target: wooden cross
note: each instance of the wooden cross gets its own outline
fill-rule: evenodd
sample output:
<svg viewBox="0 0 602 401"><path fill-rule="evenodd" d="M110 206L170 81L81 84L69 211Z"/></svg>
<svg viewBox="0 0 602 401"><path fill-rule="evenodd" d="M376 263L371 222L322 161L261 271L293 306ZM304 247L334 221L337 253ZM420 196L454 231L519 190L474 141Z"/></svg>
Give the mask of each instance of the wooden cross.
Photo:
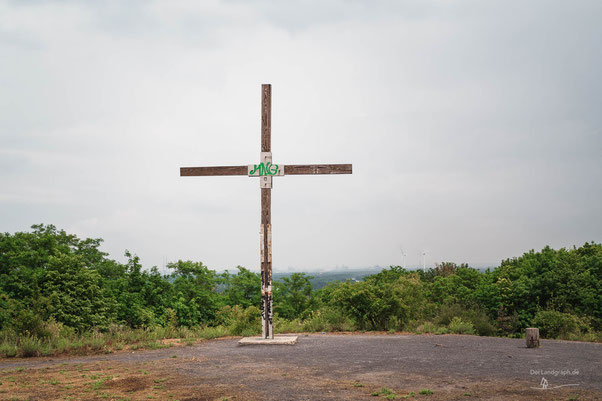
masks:
<svg viewBox="0 0 602 401"><path fill-rule="evenodd" d="M325 174L352 174L352 164L285 165L272 164L271 143L271 84L262 84L261 143L260 163L252 165L234 166L200 167L180 167L180 176L221 176L244 175L260 178L261 196L260 256L261 266L261 292L262 338L267 339L273 339L272 281L271 200L272 177L277 176L290 175Z"/></svg>

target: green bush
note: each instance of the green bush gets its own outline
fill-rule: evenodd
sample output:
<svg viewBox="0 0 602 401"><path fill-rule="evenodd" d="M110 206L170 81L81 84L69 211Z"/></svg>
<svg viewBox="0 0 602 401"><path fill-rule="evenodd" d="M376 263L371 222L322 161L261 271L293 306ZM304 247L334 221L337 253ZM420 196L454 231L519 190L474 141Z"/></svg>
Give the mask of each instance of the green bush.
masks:
<svg viewBox="0 0 602 401"><path fill-rule="evenodd" d="M42 345L40 339L32 336L24 336L26 337L21 337L19 345L19 356L24 357L33 357L38 356L42 354Z"/></svg>
<svg viewBox="0 0 602 401"><path fill-rule="evenodd" d="M465 322L471 323L476 333L482 336L488 336L495 335L497 331L496 327L491 322L487 314L477 308L467 309L458 304L452 304L450 305L444 305L441 307L436 320L439 324L448 326L452 321L456 317Z"/></svg>
<svg viewBox="0 0 602 401"><path fill-rule="evenodd" d="M30 309L25 309L18 312L13 320L13 326L17 333L24 335L30 335L41 338L50 336L50 333L46 328L43 320L40 314Z"/></svg>
<svg viewBox="0 0 602 401"><path fill-rule="evenodd" d="M315 332L330 331L328 326L329 326L327 321L324 315L319 311L315 311L310 314L304 321L303 319L302 328L303 331L311 332Z"/></svg>
<svg viewBox="0 0 602 401"><path fill-rule="evenodd" d="M235 307L227 306L222 307L217 313L217 320L225 325L228 329L231 335L239 335L248 336L260 333L261 331L261 312L256 306L250 306L244 309L239 305L233 306Z"/></svg>
<svg viewBox="0 0 602 401"><path fill-rule="evenodd" d="M425 322L417 327L416 330L417 331L421 333L434 333L438 330L438 326L435 324L431 322Z"/></svg>
<svg viewBox="0 0 602 401"><path fill-rule="evenodd" d="M127 263L116 262L99 249L102 239L80 239L50 225L34 225L31 232L0 233L0 355L102 352L130 344L155 346L155 342L164 338L184 338L187 342L229 334L250 335L261 332L258 306L260 297L260 275L240 267L237 274L226 273L218 275L200 262L182 261L167 264L173 273L165 276L157 268L145 269L137 256L126 252ZM595 341L600 341L602 334L602 299L599 295L602 287L602 244L587 243L580 247L556 250L547 247L538 252L531 251L519 257L502 261L501 265L485 272L452 263L444 263L426 272L413 272L394 266L356 282L332 283L318 290L313 289L311 277L299 272L274 283L274 320L277 332L365 330L413 330L428 333L454 332L518 336L530 325L540 326L543 337Z"/></svg>
<svg viewBox="0 0 602 401"><path fill-rule="evenodd" d="M454 317L449 324L448 327L451 333L460 334L474 334L474 328L472 323L463 321L458 317Z"/></svg>
<svg viewBox="0 0 602 401"><path fill-rule="evenodd" d="M438 313L436 321L438 324L446 326L450 324L450 323L454 317L462 317L466 315L466 311L461 305L457 304L453 304L449 305L442 305Z"/></svg>
<svg viewBox="0 0 602 401"><path fill-rule="evenodd" d="M477 334L481 336L494 336L497 331L496 327L493 325L487 315L483 313L478 313L472 317L471 321Z"/></svg>
<svg viewBox="0 0 602 401"><path fill-rule="evenodd" d="M327 331L331 332L336 331L348 331L356 329L354 323L350 318L346 317L341 309L332 307L324 307L311 313L302 323L302 331L316 332Z"/></svg>
<svg viewBox="0 0 602 401"><path fill-rule="evenodd" d="M275 312L273 319L275 333L297 333L303 331L304 322L299 319L295 319L289 320L282 318Z"/></svg>
<svg viewBox="0 0 602 401"><path fill-rule="evenodd" d="M17 347L13 344L5 342L3 342L0 346L0 357L15 357L17 354Z"/></svg>
<svg viewBox="0 0 602 401"><path fill-rule="evenodd" d="M204 327L194 331L199 338L210 339L223 337L231 334L225 326L220 325L221 326L208 327Z"/></svg>
<svg viewBox="0 0 602 401"><path fill-rule="evenodd" d="M322 307L319 311L324 317L328 323L328 327L330 331L350 331L356 329L356 324L352 319L345 315L342 309L334 307Z"/></svg>
<svg viewBox="0 0 602 401"><path fill-rule="evenodd" d="M348 281L335 287L331 293L330 306L343 309L344 313L355 321L359 329L383 330L392 329L401 329L407 322L423 317L425 304L424 287L418 275L414 274L404 274L390 279L383 275L368 276L364 281L352 283Z"/></svg>
<svg viewBox="0 0 602 401"><path fill-rule="evenodd" d="M543 311L538 311L532 321L532 326L540 328L541 336L545 338L556 338L563 339L580 338L583 334L593 331L587 319L581 318L569 313L564 313L552 310L541 310Z"/></svg>

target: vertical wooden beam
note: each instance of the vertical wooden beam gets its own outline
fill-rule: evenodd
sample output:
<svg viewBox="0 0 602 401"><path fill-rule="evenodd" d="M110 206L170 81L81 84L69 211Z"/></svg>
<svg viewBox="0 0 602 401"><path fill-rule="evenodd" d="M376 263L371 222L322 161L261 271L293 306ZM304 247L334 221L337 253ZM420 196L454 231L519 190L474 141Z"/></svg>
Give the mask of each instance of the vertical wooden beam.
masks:
<svg viewBox="0 0 602 401"><path fill-rule="evenodd" d="M262 115L261 136L261 152L271 152L271 84L262 84L262 98L261 100L262 104L261 117Z"/></svg>
<svg viewBox="0 0 602 401"><path fill-rule="evenodd" d="M262 296L261 306L262 316L262 338L273 338L273 322L272 299L272 271L271 248L271 185L267 188L261 188L261 247L261 262ZM262 118L261 131L261 152L271 152L271 84L262 84L262 107L261 114Z"/></svg>

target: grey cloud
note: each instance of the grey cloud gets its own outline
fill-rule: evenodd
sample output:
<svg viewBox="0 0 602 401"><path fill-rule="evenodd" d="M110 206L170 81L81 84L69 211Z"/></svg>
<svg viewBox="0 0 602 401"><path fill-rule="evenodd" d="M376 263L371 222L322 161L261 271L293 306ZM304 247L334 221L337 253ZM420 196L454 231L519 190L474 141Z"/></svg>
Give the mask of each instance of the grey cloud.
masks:
<svg viewBox="0 0 602 401"><path fill-rule="evenodd" d="M0 66L0 184L5 190L0 198L2 231L24 230L33 223L48 222L86 236L105 238L105 249L118 259L126 248L138 253L146 265L161 265L165 258L192 258L219 269L243 265L257 270L259 194L256 182L244 177L179 178L178 166L254 163L259 153L259 87L267 81L273 84L273 159L284 163L353 162L354 175L342 177L278 177L273 193L275 270L287 267L369 266L401 263L399 244L403 242L409 266L419 264L421 250L429 249L428 263L446 260L492 264L542 245L567 246L601 238L602 146L600 103L602 59L599 2L383 2L165 2L116 3L62 2L5 3L0 14L0 52L7 56Z"/></svg>

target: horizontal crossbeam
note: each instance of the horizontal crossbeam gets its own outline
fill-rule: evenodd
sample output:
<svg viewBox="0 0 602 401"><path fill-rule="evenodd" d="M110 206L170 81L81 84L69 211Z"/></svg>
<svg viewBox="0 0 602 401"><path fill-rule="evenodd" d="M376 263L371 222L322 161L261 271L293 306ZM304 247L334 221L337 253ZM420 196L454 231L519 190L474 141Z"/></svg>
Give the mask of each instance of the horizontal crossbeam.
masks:
<svg viewBox="0 0 602 401"><path fill-rule="evenodd" d="M204 167L180 167L180 176L222 176L241 175L248 176L248 166L244 165L245 166L226 166Z"/></svg>
<svg viewBox="0 0 602 401"><path fill-rule="evenodd" d="M352 164L315 164L311 165L284 165L284 175L301 175L324 174L352 174Z"/></svg>
<svg viewBox="0 0 602 401"><path fill-rule="evenodd" d="M306 175L329 174L352 174L352 164L313 164L311 165L284 165L284 175ZM248 166L216 166L214 167L184 167L180 168L180 176L225 176L248 175Z"/></svg>

